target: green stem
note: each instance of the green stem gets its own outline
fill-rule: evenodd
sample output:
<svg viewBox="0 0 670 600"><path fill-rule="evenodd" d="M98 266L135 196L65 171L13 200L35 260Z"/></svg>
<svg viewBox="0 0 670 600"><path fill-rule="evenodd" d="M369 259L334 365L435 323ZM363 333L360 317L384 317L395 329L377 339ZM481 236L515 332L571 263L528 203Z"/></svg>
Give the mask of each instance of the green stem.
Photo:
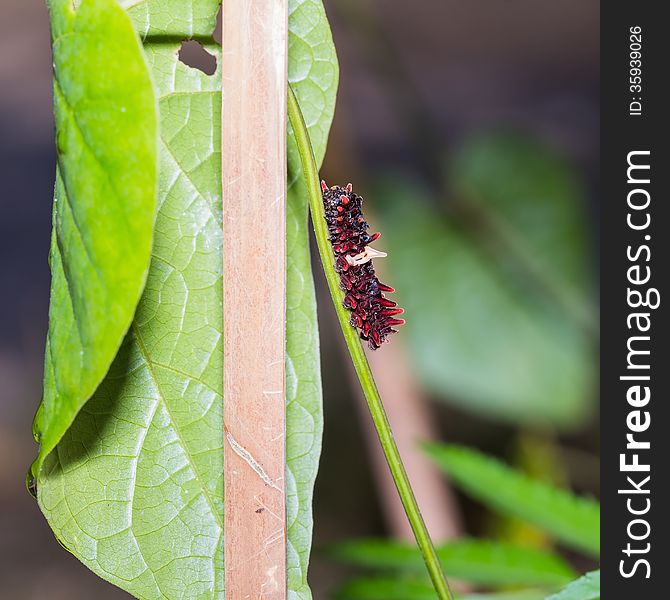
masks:
<svg viewBox="0 0 670 600"><path fill-rule="evenodd" d="M349 323L349 312L343 307L344 293L340 287L338 275L333 267L333 255L326 223L318 172L308 132L296 97L289 84L288 97L288 115L296 140L308 193L310 210L320 257L330 292L345 340L368 405L371 416L402 503L439 600L454 600L415 497L398 449L368 362L357 332Z"/></svg>

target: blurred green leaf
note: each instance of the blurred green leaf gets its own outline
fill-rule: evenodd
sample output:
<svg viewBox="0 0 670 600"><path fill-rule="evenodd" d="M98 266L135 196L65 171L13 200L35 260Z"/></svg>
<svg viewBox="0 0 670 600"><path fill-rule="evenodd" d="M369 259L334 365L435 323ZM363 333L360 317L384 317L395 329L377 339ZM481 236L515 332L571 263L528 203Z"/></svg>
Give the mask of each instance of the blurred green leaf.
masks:
<svg viewBox="0 0 670 600"><path fill-rule="evenodd" d="M421 580L381 577L365 577L352 580L341 587L334 596L338 600L434 600L436 595L430 583ZM456 594L456 600L542 600L546 597L541 591L533 590L522 590L510 592L473 594Z"/></svg>
<svg viewBox="0 0 670 600"><path fill-rule="evenodd" d="M397 300L406 309L407 325L401 334L408 340L414 365L425 386L437 396L467 410L521 425L547 426L568 429L580 426L591 412L595 377L595 364L591 338L559 305L538 289L534 282L519 279L514 255L488 237L485 241L477 237L469 221L461 222L437 212L423 189L411 180L393 177L380 182L373 197L385 200L379 213L385 230L381 248L390 251L386 265L391 283L397 288ZM528 199L540 206L546 202L540 197ZM547 211L546 227L551 227L551 211ZM566 237L562 242L570 246L571 240ZM506 180L497 178L497 183L502 186Z"/></svg>
<svg viewBox="0 0 670 600"><path fill-rule="evenodd" d="M150 272L131 327L107 375L38 472L37 491L39 505L60 542L98 575L142 599L220 599L224 597L223 524L222 271L222 212L220 136L221 83L220 48L211 38L220 4L218 0L132 0L124 3L142 36L160 113L158 206ZM287 556L289 599L311 599L307 576L312 530L312 495L321 444L322 418L316 306L309 254L306 200L289 139L289 180L287 222L287 354L286 377L287 415L286 458ZM289 0L289 76L302 103L309 108L310 132L318 157L323 157L334 108L338 69L329 27L321 0ZM220 59L217 72L211 77L178 61L181 38L199 38L206 50ZM117 59L127 51L117 45L133 43L146 69L136 34L114 0L113 4L127 28L126 37L108 37L117 54L108 52L95 75L96 81L106 79L107 68L127 70ZM74 54L69 65L76 70L88 57ZM148 182L156 164L143 165ZM106 141L113 147L119 141L113 137ZM71 1L61 2L69 10Z"/></svg>
<svg viewBox="0 0 670 600"><path fill-rule="evenodd" d="M588 573L567 585L564 589L559 592L548 597L547 600L600 600L600 570Z"/></svg>
<svg viewBox="0 0 670 600"><path fill-rule="evenodd" d="M544 600L544 593L537 590L520 590L518 591L503 592L495 593L469 594L457 596L457 600Z"/></svg>
<svg viewBox="0 0 670 600"><path fill-rule="evenodd" d="M526 547L489 541L473 540L459 540L436 548L446 575L462 580L485 585L496 585L556 586L564 584L575 577L575 573L562 558L547 552ZM419 550L414 546L386 540L376 540L372 539L347 542L334 546L329 553L338 560L369 568L417 572L422 572L423 564Z"/></svg>
<svg viewBox="0 0 670 600"><path fill-rule="evenodd" d="M517 134L494 133L475 136L463 145L450 165L450 177L457 200L469 206L480 218L487 234L493 234L508 256L540 287L544 287L578 321L593 320L592 327L597 325L592 303L592 264L585 215L585 195L572 169L537 140Z"/></svg>
<svg viewBox="0 0 670 600"><path fill-rule="evenodd" d="M451 481L476 499L493 509L504 514L514 516L533 524L550 533L560 542L597 557L600 549L600 508L598 503L592 499L575 496L569 492L530 478L494 459L473 450L457 446L448 446L437 444L430 444L424 447L429 457L450 476Z"/></svg>
<svg viewBox="0 0 670 600"><path fill-rule="evenodd" d="M568 478L565 469L564 458L555 438L545 432L538 432L530 430L520 431L515 437L514 446L508 458L508 462L531 479L536 479L558 487L567 487ZM486 518L486 529L492 537L521 545L544 548L551 547L551 535L521 518L493 513Z"/></svg>
<svg viewBox="0 0 670 600"><path fill-rule="evenodd" d="M435 600L435 591L428 581L409 579L372 577L354 579L343 585L335 594L335 598L339 600Z"/></svg>

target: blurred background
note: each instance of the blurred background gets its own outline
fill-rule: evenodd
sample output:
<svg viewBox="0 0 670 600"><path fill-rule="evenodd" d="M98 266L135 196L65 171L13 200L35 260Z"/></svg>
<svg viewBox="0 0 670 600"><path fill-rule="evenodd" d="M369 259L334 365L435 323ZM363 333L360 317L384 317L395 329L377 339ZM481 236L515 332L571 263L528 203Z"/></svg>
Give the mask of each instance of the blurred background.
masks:
<svg viewBox="0 0 670 600"><path fill-rule="evenodd" d="M394 0L325 0L340 58L341 82L337 109L323 174L330 184L351 182L364 197L371 227L384 233L376 246L390 253L378 270L398 290L394 297L406 310L407 323L389 345L370 358L431 532L439 541L463 534L501 538L544 546L551 543L530 526L494 515L452 489L446 477L431 466L418 449L418 442L429 439L462 443L498 457L537 477L598 497L599 479L597 399L598 295L599 3L594 0L565 0L560 3L526 0L484 1L426 0L413 6ZM97 578L59 546L22 482L36 449L29 429L40 395L49 288L48 253L54 164L48 20L43 0L2 0L0 11L0 268L3 292L0 299L0 597L15 599L121 599L129 596ZM315 544L310 578L315 598L325 598L354 571L333 561L322 549L344 540L368 536L408 536L344 352L323 279L317 271L325 400L325 439L315 501ZM584 558L566 555L579 571L594 566Z"/></svg>

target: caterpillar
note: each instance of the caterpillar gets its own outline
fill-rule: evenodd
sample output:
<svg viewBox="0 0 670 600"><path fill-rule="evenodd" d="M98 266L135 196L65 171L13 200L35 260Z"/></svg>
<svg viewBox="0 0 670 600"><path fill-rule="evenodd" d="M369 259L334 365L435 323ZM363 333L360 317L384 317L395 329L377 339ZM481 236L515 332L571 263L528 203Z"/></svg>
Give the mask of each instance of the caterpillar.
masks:
<svg viewBox="0 0 670 600"><path fill-rule="evenodd" d="M388 341L388 336L398 331L393 328L406 322L396 317L404 312L395 302L386 298L383 292L395 292L394 288L380 282L375 273L372 258L385 257L386 253L376 250L369 245L380 237L380 233L368 234L368 224L365 220L362 211L363 198L354 193L350 183L344 187L336 186L328 187L325 181L321 181L322 194L327 225L335 259L335 270L340 276L340 286L345 292L343 306L351 312L350 324L358 330L361 338L366 341L372 350L378 349L383 343Z"/></svg>

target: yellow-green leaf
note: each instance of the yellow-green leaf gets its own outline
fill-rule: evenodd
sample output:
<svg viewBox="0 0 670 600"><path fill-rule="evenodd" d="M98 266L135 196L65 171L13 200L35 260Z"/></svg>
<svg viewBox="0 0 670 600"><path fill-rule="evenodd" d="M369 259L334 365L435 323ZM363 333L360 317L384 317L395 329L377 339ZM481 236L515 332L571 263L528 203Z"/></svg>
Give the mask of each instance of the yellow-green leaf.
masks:
<svg viewBox="0 0 670 600"><path fill-rule="evenodd" d="M32 473L36 474L45 458L55 447L105 375L129 327L146 279L149 264L156 204L157 174L157 120L154 94L142 48L129 18L114 0L83 0L74 7L71 0L50 0L53 46L55 123L59 173L56 183L50 263L52 272L51 299L46 350L43 400L35 420L34 432L41 448Z"/></svg>

